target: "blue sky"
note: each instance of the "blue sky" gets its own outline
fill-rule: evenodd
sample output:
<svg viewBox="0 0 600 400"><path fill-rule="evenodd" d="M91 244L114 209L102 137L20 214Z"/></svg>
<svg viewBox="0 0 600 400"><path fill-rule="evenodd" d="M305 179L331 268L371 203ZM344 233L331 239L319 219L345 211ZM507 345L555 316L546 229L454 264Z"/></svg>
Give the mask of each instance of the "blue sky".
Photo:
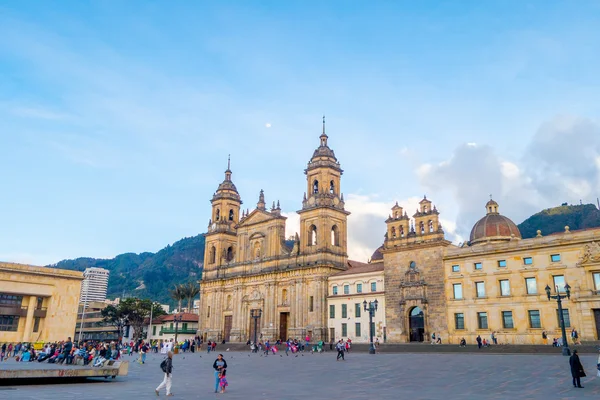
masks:
<svg viewBox="0 0 600 400"><path fill-rule="evenodd" d="M425 192L439 206L448 236L457 243L468 237L470 227L484 212L483 206L492 192L502 212L519 222L532 213L564 202L594 202L600 191L600 3L591 1L383 2L334 1L208 2L64 1L59 3L25 2L0 4L0 223L0 260L44 264L79 256L110 257L123 252L156 251L182 237L204 232L210 213L209 199L223 177L228 153L232 158L233 177L247 208L254 208L260 188L265 190L267 202L278 199L289 218L289 234L298 228L296 214L305 188L303 170L318 142L322 114L326 114L329 142L345 169L342 185L350 212L350 256L364 261L383 238L385 217L396 199L412 211Z"/></svg>

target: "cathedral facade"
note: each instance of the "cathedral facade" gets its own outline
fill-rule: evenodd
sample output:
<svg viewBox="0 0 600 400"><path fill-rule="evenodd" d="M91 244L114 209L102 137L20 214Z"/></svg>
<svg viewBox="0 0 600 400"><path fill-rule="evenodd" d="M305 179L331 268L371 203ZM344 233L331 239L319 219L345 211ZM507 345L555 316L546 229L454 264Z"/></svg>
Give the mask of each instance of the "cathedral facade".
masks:
<svg viewBox="0 0 600 400"><path fill-rule="evenodd" d="M331 275L347 269L347 218L341 186L342 168L329 144L324 124L319 146L314 152L305 170L307 190L304 195L301 209L297 212L300 216L300 232L296 234L292 245L285 237L286 217L282 216L279 202L275 203L268 209L262 189L254 210L242 211L242 200L232 180L232 172L228 166L224 179L211 199L212 213L206 236L204 270L201 283L200 332L205 339L239 342L254 340L255 330L258 338L273 339L301 338L307 335L316 340L327 339L327 278Z"/></svg>

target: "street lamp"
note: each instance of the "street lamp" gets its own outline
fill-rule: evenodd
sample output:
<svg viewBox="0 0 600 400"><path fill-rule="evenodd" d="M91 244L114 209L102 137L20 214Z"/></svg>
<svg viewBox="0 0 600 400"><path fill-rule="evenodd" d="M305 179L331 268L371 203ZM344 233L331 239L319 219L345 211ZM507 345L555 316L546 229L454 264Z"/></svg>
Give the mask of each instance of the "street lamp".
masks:
<svg viewBox="0 0 600 400"><path fill-rule="evenodd" d="M260 319L262 314L262 310L260 309L252 309L251 312L251 316L254 320L254 346L255 352L256 352L258 348L257 343L257 327L258 319Z"/></svg>
<svg viewBox="0 0 600 400"><path fill-rule="evenodd" d="M175 328L175 345L177 345L178 327L178 323L182 321L182 319L183 315L181 313L180 315L176 315L174 316Z"/></svg>
<svg viewBox="0 0 600 400"><path fill-rule="evenodd" d="M376 350L373 340L374 333L373 324L373 319L377 310L378 306L377 298L375 301L367 303L366 299L363 303L364 311L369 313L369 323L370 339L370 343L369 354L375 354Z"/></svg>
<svg viewBox="0 0 600 400"><path fill-rule="evenodd" d="M556 299L558 304L558 310L560 317L560 321L562 333L562 354L565 356L570 356L570 351L566 335L564 318L562 304L562 299L566 298L570 300L570 286L566 283L564 287L566 294L564 295L559 294L558 286L555 286L556 295L551 295L551 289L548 285L544 288L549 299L547 300Z"/></svg>

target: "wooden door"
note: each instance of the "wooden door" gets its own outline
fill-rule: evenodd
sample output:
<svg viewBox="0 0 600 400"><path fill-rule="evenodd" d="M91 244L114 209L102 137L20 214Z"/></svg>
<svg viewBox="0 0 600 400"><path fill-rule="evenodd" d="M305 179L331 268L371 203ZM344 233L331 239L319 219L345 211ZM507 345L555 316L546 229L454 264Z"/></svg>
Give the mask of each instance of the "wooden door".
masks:
<svg viewBox="0 0 600 400"><path fill-rule="evenodd" d="M593 309L594 315L595 324L596 328L596 339L599 340L600 340L600 309Z"/></svg>
<svg viewBox="0 0 600 400"><path fill-rule="evenodd" d="M232 327L232 317L230 314L229 316L225 316L224 324L224 328L223 339L227 342L229 342L230 338L230 334Z"/></svg>
<svg viewBox="0 0 600 400"><path fill-rule="evenodd" d="M279 334L279 339L282 341L286 341L288 338L288 319L289 313L280 313Z"/></svg>

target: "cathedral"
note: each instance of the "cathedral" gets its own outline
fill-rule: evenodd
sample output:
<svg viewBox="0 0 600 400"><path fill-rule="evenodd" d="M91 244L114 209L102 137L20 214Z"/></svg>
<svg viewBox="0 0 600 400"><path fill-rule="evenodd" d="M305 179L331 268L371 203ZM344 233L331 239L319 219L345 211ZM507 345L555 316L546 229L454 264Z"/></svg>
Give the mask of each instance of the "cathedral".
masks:
<svg viewBox="0 0 600 400"><path fill-rule="evenodd" d="M300 217L300 232L295 234L295 239L286 243L285 232L286 217L282 215L279 203L275 203L268 209L262 189L254 210L242 211L242 199L232 179L229 164L223 181L218 187L211 200L212 212L206 236L204 270L201 284L200 331L205 339L241 342L254 339L255 331L258 338L278 339L299 338L307 335L316 340L326 339L328 326L327 311L328 277L347 269L347 218L350 213L346 211L341 186L342 168L329 144L324 122L319 144L305 170L306 186L301 209L297 212Z"/></svg>

